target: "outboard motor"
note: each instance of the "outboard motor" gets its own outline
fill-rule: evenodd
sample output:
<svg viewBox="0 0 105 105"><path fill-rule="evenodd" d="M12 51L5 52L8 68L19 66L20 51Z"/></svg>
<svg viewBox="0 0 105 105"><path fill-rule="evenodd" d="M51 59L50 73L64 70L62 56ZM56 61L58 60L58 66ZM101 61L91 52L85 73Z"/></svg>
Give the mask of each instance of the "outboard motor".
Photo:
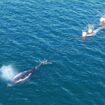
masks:
<svg viewBox="0 0 105 105"><path fill-rule="evenodd" d="M83 31L85 32L82 32L82 39L85 40L87 36L87 32Z"/></svg>

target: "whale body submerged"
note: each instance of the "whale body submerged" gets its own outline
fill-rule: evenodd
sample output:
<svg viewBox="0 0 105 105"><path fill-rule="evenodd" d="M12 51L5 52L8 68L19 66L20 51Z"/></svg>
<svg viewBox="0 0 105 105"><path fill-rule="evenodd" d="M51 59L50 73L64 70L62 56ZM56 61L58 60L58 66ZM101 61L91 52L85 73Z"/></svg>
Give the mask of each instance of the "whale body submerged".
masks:
<svg viewBox="0 0 105 105"><path fill-rule="evenodd" d="M38 63L40 64L35 67L27 71L24 71L14 76L9 83L8 86L12 86L16 84L24 81L28 79L28 77L29 79L31 75L35 72L43 65L48 64L47 60L45 61L40 62L42 63Z"/></svg>

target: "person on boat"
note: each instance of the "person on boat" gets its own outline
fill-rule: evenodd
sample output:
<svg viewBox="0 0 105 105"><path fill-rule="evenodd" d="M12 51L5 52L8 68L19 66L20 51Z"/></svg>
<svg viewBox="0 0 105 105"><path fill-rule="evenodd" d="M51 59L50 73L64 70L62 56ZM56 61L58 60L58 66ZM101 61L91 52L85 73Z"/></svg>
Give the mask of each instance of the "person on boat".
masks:
<svg viewBox="0 0 105 105"><path fill-rule="evenodd" d="M82 33L82 39L85 40L87 36L87 32L85 31L83 32Z"/></svg>
<svg viewBox="0 0 105 105"><path fill-rule="evenodd" d="M93 34L93 29L91 28L88 29L88 34Z"/></svg>
<svg viewBox="0 0 105 105"><path fill-rule="evenodd" d="M105 26L105 17L101 17L100 20L100 24L101 26Z"/></svg>
<svg viewBox="0 0 105 105"><path fill-rule="evenodd" d="M86 31L82 32L82 39L85 40L87 38L85 37L94 36L94 30L91 28L90 27L86 33Z"/></svg>

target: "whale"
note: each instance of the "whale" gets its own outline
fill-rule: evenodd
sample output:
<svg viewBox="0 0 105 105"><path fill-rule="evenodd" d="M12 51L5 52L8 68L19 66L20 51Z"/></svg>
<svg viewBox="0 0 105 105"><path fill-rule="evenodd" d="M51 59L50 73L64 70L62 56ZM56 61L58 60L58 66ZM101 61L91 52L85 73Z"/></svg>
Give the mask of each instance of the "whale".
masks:
<svg viewBox="0 0 105 105"><path fill-rule="evenodd" d="M50 64L48 63L52 64L46 60L45 61L41 61L38 65L29 70L21 72L16 75L12 78L8 84L8 86L12 86L16 84L24 81L31 77L33 73L34 74L42 65Z"/></svg>

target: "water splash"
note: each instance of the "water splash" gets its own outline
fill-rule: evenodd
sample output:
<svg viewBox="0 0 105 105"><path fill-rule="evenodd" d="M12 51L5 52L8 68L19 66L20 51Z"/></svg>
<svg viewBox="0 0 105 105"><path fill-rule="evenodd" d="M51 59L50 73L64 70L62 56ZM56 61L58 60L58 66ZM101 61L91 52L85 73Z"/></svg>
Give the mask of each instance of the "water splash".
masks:
<svg viewBox="0 0 105 105"><path fill-rule="evenodd" d="M11 65L5 66L7 65L3 65L0 69L0 76L3 80L10 81L17 73L14 67Z"/></svg>

